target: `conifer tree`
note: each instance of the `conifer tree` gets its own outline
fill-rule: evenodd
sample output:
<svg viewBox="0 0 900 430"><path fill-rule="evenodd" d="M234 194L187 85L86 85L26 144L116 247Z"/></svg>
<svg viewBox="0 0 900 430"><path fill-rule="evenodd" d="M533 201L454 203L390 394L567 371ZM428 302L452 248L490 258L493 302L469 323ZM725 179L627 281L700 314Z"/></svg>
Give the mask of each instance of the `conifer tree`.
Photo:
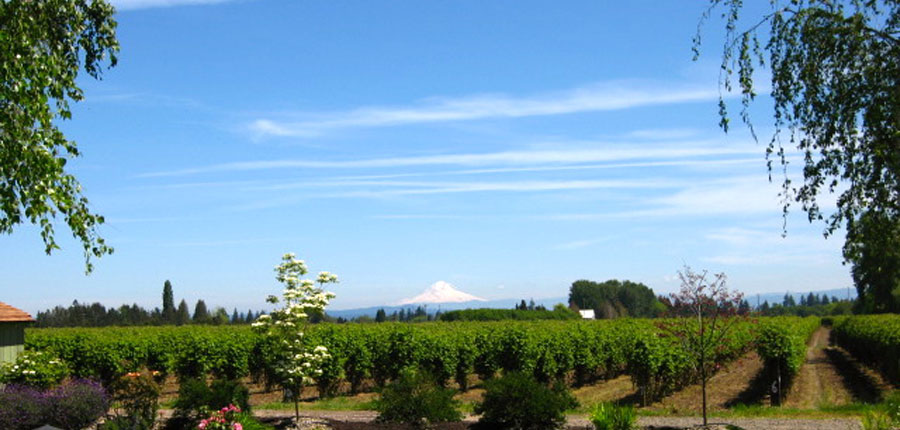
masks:
<svg viewBox="0 0 900 430"><path fill-rule="evenodd" d="M204 324L208 322L210 318L207 307L204 301L201 299L196 303L192 320L195 323L200 324Z"/></svg>
<svg viewBox="0 0 900 430"><path fill-rule="evenodd" d="M184 299L182 299L177 309L175 316L175 324L180 326L191 322L191 316L189 311L189 307Z"/></svg>
<svg viewBox="0 0 900 430"><path fill-rule="evenodd" d="M172 286L169 280L165 280L162 298L163 305L161 317L163 324L175 324L175 306Z"/></svg>

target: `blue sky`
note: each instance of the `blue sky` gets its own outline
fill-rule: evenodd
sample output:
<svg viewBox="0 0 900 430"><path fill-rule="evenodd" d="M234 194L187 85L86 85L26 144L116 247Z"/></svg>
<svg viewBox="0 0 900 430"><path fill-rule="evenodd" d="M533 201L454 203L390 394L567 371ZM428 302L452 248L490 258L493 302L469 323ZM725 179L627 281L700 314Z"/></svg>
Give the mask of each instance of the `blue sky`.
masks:
<svg viewBox="0 0 900 430"><path fill-rule="evenodd" d="M841 265L842 234L824 240L821 224L809 224L801 212L790 215L784 239L777 183L768 183L764 154L771 121L765 94L752 110L763 141L756 144L741 126L725 136L717 126L719 23L706 26L704 57L692 63L691 42L703 2L567 2L565 6L533 1L232 1L118 0L120 65L106 72L102 81L81 80L87 99L74 107L74 119L60 124L84 155L71 163L95 209L109 220L101 231L117 251L97 262L95 273L84 277L81 252L62 225L57 228L64 249L47 258L35 227L23 226L3 240L2 300L32 312L73 301L159 306L163 281L171 279L177 299L243 309L264 307L264 298L279 291L272 269L284 252L296 252L314 271L327 270L340 275L334 309L395 303L443 280L466 292L490 299L565 296L574 279L628 279L643 282L662 295L677 289L676 272L685 264L728 274L730 285L748 293L816 290L849 286L849 267Z"/></svg>

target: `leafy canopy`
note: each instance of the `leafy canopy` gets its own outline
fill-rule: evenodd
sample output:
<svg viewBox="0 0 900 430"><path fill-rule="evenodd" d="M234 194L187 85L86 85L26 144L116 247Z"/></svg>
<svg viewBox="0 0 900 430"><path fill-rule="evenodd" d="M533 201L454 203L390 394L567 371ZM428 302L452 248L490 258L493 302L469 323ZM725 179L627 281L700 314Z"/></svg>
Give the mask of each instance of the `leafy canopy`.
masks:
<svg viewBox="0 0 900 430"><path fill-rule="evenodd" d="M854 274L861 297L874 288L881 297L889 296L896 283L862 284L857 273L879 270L860 248L877 239L872 227L873 220L889 226L883 229L896 231L900 225L900 60L900 0L808 0L770 1L770 10L761 16L743 16L743 0L712 0L700 24L721 7L726 33L719 84L728 92L736 85L742 95L741 120L753 130L748 109L757 94L756 67L767 67L771 75L771 95L774 101L774 133L768 144L767 157L770 174L776 161L782 166L784 174L782 195L784 214L796 202L811 220L824 220L826 236L845 226L847 233L843 258L854 265ZM803 157L802 184L794 185L789 175L786 146L795 146ZM729 113L724 99L719 98L721 126L727 132L729 128ZM829 214L823 212L822 204L830 200L822 196L838 193L836 210ZM694 40L695 59L699 53L700 36L699 30ZM900 265L900 258L895 258L889 264ZM900 245L900 241L893 239L893 247Z"/></svg>
<svg viewBox="0 0 900 430"><path fill-rule="evenodd" d="M82 68L89 76L100 79L103 64L115 65L119 47L115 34L116 22L113 18L114 8L104 0L5 0L0 3L0 130L0 233L10 234L15 226L26 221L39 226L47 254L58 248L55 238L53 220L60 215L83 246L87 273L92 270L91 258L109 254L113 251L98 234L97 227L104 222L103 217L92 213L76 178L65 170L67 159L79 155L76 143L67 139L55 124L56 119L71 119L70 102L83 100L83 93L75 81Z"/></svg>

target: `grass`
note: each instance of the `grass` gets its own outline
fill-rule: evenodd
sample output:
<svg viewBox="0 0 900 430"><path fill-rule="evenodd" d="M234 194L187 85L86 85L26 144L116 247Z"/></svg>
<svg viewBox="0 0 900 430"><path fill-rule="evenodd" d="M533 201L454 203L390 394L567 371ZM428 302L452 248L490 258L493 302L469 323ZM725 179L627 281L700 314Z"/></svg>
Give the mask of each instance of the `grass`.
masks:
<svg viewBox="0 0 900 430"><path fill-rule="evenodd" d="M716 411L710 414L711 416L731 418L781 418L814 419L844 418L861 416L868 412L876 409L877 405L858 403L838 406L825 406L814 409L802 409L779 407L774 407L759 405L746 405L740 404L735 406L728 410L722 411Z"/></svg>
<svg viewBox="0 0 900 430"><path fill-rule="evenodd" d="M300 410L342 411L361 411L374 410L374 399L370 397L348 397L339 396L335 397L320 399L310 402L301 402L300 406ZM272 402L255 406L254 409L269 410L288 410L293 411L294 407L294 403L276 402Z"/></svg>

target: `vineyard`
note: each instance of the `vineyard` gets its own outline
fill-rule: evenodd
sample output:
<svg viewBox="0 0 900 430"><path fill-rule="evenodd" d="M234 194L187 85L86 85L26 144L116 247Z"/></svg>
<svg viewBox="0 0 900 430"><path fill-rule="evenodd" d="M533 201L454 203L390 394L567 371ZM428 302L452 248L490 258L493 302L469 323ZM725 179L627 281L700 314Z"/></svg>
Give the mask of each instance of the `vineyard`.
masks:
<svg viewBox="0 0 900 430"><path fill-rule="evenodd" d="M349 324L311 324L302 341L311 345L325 345L330 353L310 392L321 398L379 391L412 367L426 370L442 386L454 388L463 399L479 399L486 381L511 372L525 373L544 383L563 382L588 401L608 401L587 393L621 389L620 393L605 399L619 399L657 409L674 407L683 412L696 411L698 378L697 360L686 351L683 340L671 327L677 320L655 319L622 319L593 321L534 321ZM900 385L900 315L881 315L825 318L773 317L732 319L726 341L717 345L711 358L717 369L724 369L717 386L731 393L715 399L716 408L730 408L725 400L759 382L763 388L750 403L768 399L767 404L778 405L788 396L787 407L817 408L817 393L811 399L797 398L796 390L817 391L847 376L834 374L824 380L819 365L828 333L841 352L829 348L829 354L845 354L879 376L886 385L881 390ZM247 326L194 326L28 329L25 349L45 352L62 359L72 376L95 379L106 385L129 372L156 371L172 383L211 376L217 379L255 381L259 395L274 401L264 388L276 389L273 344ZM854 401L878 401L853 395Z"/></svg>
<svg viewBox="0 0 900 430"><path fill-rule="evenodd" d="M442 322L422 324L314 324L305 338L310 345L325 345L331 354L316 385L322 395L335 395L342 390L356 392L372 385L379 387L396 378L402 369L410 365L428 370L443 384L452 382L465 391L473 374L485 381L500 372L525 371L542 381L562 380L577 386L628 373L649 402L695 381L693 365L676 340L659 328L659 321L636 318L607 321ZM31 329L27 335L27 349L53 352L67 363L75 376L111 381L119 375L145 367L184 379L208 374L229 379L248 377L265 381L273 364L267 360L269 345L247 327L171 326L130 328ZM764 363L766 372L780 375L787 384L803 362L807 339L820 323L817 318L776 317L759 320L742 320L734 326L728 343L716 351L715 362L726 363L755 348ZM896 316L847 318L836 322L837 339L850 351L896 376L900 327ZM877 362L878 358L895 357L895 361Z"/></svg>

